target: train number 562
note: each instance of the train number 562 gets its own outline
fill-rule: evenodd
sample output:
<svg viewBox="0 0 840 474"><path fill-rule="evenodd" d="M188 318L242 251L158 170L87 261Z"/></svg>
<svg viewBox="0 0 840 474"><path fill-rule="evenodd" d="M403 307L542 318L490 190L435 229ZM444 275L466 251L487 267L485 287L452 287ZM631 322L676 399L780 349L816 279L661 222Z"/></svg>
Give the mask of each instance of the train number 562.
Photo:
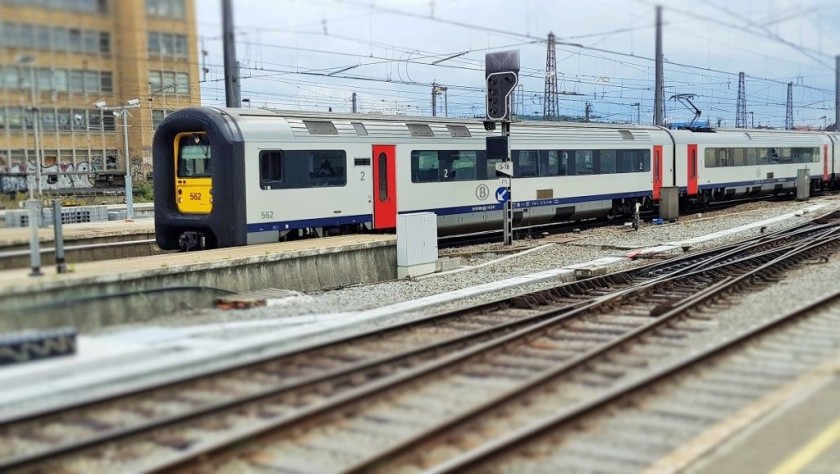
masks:
<svg viewBox="0 0 840 474"><path fill-rule="evenodd" d="M189 196L190 200L196 201L197 200L201 200L201 193L189 193Z"/></svg>

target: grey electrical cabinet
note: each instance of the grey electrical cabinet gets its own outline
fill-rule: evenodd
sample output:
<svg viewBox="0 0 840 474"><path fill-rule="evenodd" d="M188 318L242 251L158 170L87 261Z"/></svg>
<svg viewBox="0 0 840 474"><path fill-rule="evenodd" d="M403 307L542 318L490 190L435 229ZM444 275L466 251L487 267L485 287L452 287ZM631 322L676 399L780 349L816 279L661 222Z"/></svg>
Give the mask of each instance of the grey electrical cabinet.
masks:
<svg viewBox="0 0 840 474"><path fill-rule="evenodd" d="M437 236L437 219L435 213L412 213L397 215L397 254L398 274L399 278L413 277L434 272L435 268L435 263L438 257Z"/></svg>

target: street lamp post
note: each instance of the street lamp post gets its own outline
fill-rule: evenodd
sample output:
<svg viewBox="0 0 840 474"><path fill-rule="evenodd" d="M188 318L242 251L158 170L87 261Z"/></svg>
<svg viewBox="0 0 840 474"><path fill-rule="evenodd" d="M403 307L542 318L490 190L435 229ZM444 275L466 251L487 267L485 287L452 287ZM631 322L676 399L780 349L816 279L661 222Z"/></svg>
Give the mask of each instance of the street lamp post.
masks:
<svg viewBox="0 0 840 474"><path fill-rule="evenodd" d="M31 104L29 108L32 113L32 126L35 156L36 180L36 197L40 202L43 198L42 193L41 172L42 162L40 140L40 110L37 106L35 67L34 63L35 59L33 56L26 55L18 56L14 61L19 65L29 65L30 87ZM43 219L40 219L39 225L43 225Z"/></svg>
<svg viewBox="0 0 840 474"><path fill-rule="evenodd" d="M127 101L127 105L121 106L106 106L106 102L102 101L95 103L96 107L104 111L112 111L116 117L122 115L123 123L124 147L124 151L126 170L124 181L125 181L126 211L126 220L132 220L134 215L133 208L133 189L129 151L128 132L127 117L128 119L128 109L140 108L140 99L132 99Z"/></svg>

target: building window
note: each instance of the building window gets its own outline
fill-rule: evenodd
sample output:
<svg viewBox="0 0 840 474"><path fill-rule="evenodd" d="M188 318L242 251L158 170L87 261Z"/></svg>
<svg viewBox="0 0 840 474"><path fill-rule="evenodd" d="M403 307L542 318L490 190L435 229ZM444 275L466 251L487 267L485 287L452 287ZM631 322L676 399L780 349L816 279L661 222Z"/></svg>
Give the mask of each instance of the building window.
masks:
<svg viewBox="0 0 840 474"><path fill-rule="evenodd" d="M97 71L84 71L84 88L86 92L98 92L100 88L99 75Z"/></svg>
<svg viewBox="0 0 840 474"><path fill-rule="evenodd" d="M104 71L100 73L100 92L113 92L113 73Z"/></svg>
<svg viewBox="0 0 840 474"><path fill-rule="evenodd" d="M20 88L19 68L15 66L6 66L3 71L2 77L6 80L0 79L0 82L5 82L5 88L12 90L16 90Z"/></svg>
<svg viewBox="0 0 840 474"><path fill-rule="evenodd" d="M79 70L71 70L69 73L69 84L71 92L84 92L84 75L83 71Z"/></svg>
<svg viewBox="0 0 840 474"><path fill-rule="evenodd" d="M62 109L57 111L57 127L59 131L64 131L68 132L72 130L71 114L71 110L67 109Z"/></svg>
<svg viewBox="0 0 840 474"><path fill-rule="evenodd" d="M77 29L68 29L68 36L69 44L68 50L72 53L78 53L82 52L82 37L81 30Z"/></svg>
<svg viewBox="0 0 840 474"><path fill-rule="evenodd" d="M3 32L2 38L3 46L11 47L15 47L19 46L19 31L17 23L5 22L3 23L2 34Z"/></svg>
<svg viewBox="0 0 840 474"><path fill-rule="evenodd" d="M62 92L66 92L69 90L69 86L68 71L65 69L54 69L53 72L53 86L54 90Z"/></svg>
<svg viewBox="0 0 840 474"><path fill-rule="evenodd" d="M116 127L116 117L111 113L106 113L103 115L102 122L104 131L109 132L114 132Z"/></svg>
<svg viewBox="0 0 840 474"><path fill-rule="evenodd" d="M156 95L162 93L162 85L161 72L157 71L150 71L149 76L150 94Z"/></svg>
<svg viewBox="0 0 840 474"><path fill-rule="evenodd" d="M184 35L175 35L175 53L174 51L176 57L186 58L188 56L187 37Z"/></svg>
<svg viewBox="0 0 840 474"><path fill-rule="evenodd" d="M18 107L12 107L7 110L8 118L8 128L13 129L21 129L23 125L23 112L22 108Z"/></svg>
<svg viewBox="0 0 840 474"><path fill-rule="evenodd" d="M49 50L51 47L51 30L49 26L41 25L37 27L36 34L36 48L43 50Z"/></svg>
<svg viewBox="0 0 840 474"><path fill-rule="evenodd" d="M51 84L53 74L50 69L37 69L37 91L48 91L52 90L52 82Z"/></svg>
<svg viewBox="0 0 840 474"><path fill-rule="evenodd" d="M169 113L165 110L160 109L152 110L152 126L153 130L156 130L158 126Z"/></svg>
<svg viewBox="0 0 840 474"><path fill-rule="evenodd" d="M154 95L160 94L163 95L190 95L189 73L178 73L170 71L149 71L149 77L150 93Z"/></svg>
<svg viewBox="0 0 840 474"><path fill-rule="evenodd" d="M88 130L86 117L87 113L85 109L73 109L72 112L72 129L75 131L86 131Z"/></svg>
<svg viewBox="0 0 840 474"><path fill-rule="evenodd" d="M186 35L153 32L149 32L147 41L149 54L154 56L175 57L187 57L187 39Z"/></svg>
<svg viewBox="0 0 840 474"><path fill-rule="evenodd" d="M103 54L111 54L111 49L110 34L107 32L100 32L99 37L99 52Z"/></svg>
<svg viewBox="0 0 840 474"><path fill-rule="evenodd" d="M176 94L181 95L189 95L190 92L189 87L189 75L186 73L177 73L176 78Z"/></svg>
<svg viewBox="0 0 840 474"><path fill-rule="evenodd" d="M56 51L66 51L69 43L69 38L68 31L66 28L58 27L53 29L53 49Z"/></svg>
<svg viewBox="0 0 840 474"><path fill-rule="evenodd" d="M19 38L20 46L24 48L31 48L35 44L34 33L34 29L32 25L28 24L20 24L19 27Z"/></svg>
<svg viewBox="0 0 840 474"><path fill-rule="evenodd" d="M162 88L164 93L172 94L176 92L175 85L175 72L162 72Z"/></svg>
<svg viewBox="0 0 840 474"><path fill-rule="evenodd" d="M88 118L88 131L102 131L102 118L101 111L98 110L94 111L89 111Z"/></svg>
<svg viewBox="0 0 840 474"><path fill-rule="evenodd" d="M56 116L54 110L42 109L41 114L42 130L47 131L56 131Z"/></svg>
<svg viewBox="0 0 840 474"><path fill-rule="evenodd" d="M185 6L183 0L146 0L146 8L148 16L177 19L183 19L185 16Z"/></svg>

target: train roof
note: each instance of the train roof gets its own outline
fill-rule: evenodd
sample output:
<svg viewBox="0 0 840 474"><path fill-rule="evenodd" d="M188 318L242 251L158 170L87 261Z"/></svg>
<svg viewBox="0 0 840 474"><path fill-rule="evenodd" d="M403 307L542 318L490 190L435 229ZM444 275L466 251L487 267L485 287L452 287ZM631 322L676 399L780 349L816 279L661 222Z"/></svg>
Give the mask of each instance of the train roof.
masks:
<svg viewBox="0 0 840 474"><path fill-rule="evenodd" d="M237 124L244 138L270 141L283 140L323 140L330 136L343 137L349 139L368 137L386 139L418 139L475 138L498 135L499 131L485 130L485 121L479 119L368 114L356 114L239 108L201 107L189 110L226 115ZM745 139L757 146L782 139L789 146L804 146L827 142L829 134L840 140L840 134L833 132L775 130L771 129L707 129L703 131L681 130L668 130L663 127L644 125L568 122L525 121L511 123L513 139L524 142L544 140L548 138L576 141L597 140L603 143L621 143L630 140L640 143L669 140L666 134L670 134L677 143L744 143Z"/></svg>

